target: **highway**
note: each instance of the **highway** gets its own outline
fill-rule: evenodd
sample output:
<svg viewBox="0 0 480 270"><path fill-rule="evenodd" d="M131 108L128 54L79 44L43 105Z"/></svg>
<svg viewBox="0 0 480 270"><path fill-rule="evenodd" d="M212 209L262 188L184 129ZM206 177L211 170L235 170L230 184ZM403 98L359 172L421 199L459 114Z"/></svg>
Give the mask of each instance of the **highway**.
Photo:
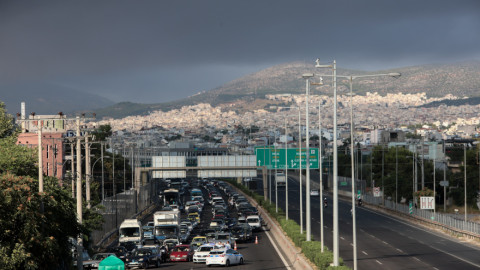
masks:
<svg viewBox="0 0 480 270"><path fill-rule="evenodd" d="M286 269L286 268L267 235L270 232L261 231L259 232L254 232L254 236L257 236L258 240L258 244L255 244L254 241L247 243L237 243L237 251L244 256L244 265L238 265L232 266L236 269L243 270L258 270L269 269L273 270L280 269ZM149 268L152 269L205 269L209 268L204 263L198 264L191 262L164 262L160 268ZM202 215L202 220L199 227L207 228L212 217L210 205L206 205ZM197 235L202 235L200 229L195 229L192 233L190 239ZM225 199L227 199L223 192L219 191Z"/></svg>
<svg viewBox="0 0 480 270"><path fill-rule="evenodd" d="M357 261L359 269L480 269L480 248L444 235L414 224L361 207L357 209ZM353 252L351 203L342 199L339 202L339 252L346 265L353 268ZM289 216L299 223L300 216L299 197L299 182L289 174ZM326 246L331 250L333 246L332 229L333 220L332 213L333 204L331 195L327 195L328 201L328 207L324 209L324 233ZM312 208L312 237L316 240L320 240L320 204L319 197L313 197L311 202ZM285 188L278 189L279 207L285 209ZM257 190L261 190L261 181L257 181L258 185ZM273 190L272 195L275 203L275 194ZM305 190L303 187L303 197L305 200ZM318 176L312 179L318 180Z"/></svg>

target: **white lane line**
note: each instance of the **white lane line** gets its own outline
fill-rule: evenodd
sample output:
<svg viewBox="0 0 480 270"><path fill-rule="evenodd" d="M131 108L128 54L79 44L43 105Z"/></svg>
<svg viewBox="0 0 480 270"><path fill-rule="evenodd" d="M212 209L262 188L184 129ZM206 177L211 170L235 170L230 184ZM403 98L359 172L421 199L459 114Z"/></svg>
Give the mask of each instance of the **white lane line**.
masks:
<svg viewBox="0 0 480 270"><path fill-rule="evenodd" d="M362 251L363 254L367 255L369 254L364 251Z"/></svg>
<svg viewBox="0 0 480 270"><path fill-rule="evenodd" d="M380 261L376 260L375 260L378 264L382 265L382 263Z"/></svg>
<svg viewBox="0 0 480 270"><path fill-rule="evenodd" d="M416 257L413 257L413 259L417 260L418 261L422 261Z"/></svg>
<svg viewBox="0 0 480 270"><path fill-rule="evenodd" d="M353 243L351 243L350 244L353 248Z"/></svg>
<svg viewBox="0 0 480 270"><path fill-rule="evenodd" d="M340 237L340 239L345 240L344 237Z"/></svg>
<svg viewBox="0 0 480 270"><path fill-rule="evenodd" d="M287 262L279 250L277 246L270 235L268 231L265 231L265 232L271 243L275 249L277 253L281 259L285 267L289 270L291 270L291 269Z"/></svg>
<svg viewBox="0 0 480 270"><path fill-rule="evenodd" d="M405 225L411 228L422 231L428 234L434 235L437 237L442 238L448 241L452 241L453 242L452 240L442 235L432 233L426 229L420 228L421 227L416 227L412 224L408 223L396 218L376 212L371 210L367 208L365 208L362 210L371 212L371 213L379 215L391 220L395 220L397 222ZM430 246L433 249L438 251L449 255L457 259L474 266L478 268L480 268L480 264L477 264L473 262L460 257L444 250L436 247ZM407 229L407 231L412 232L414 231L411 229ZM412 239L414 238L408 237Z"/></svg>
<svg viewBox="0 0 480 270"><path fill-rule="evenodd" d="M438 270L440 270L438 268L434 267L433 268L433 269Z"/></svg>
<svg viewBox="0 0 480 270"><path fill-rule="evenodd" d="M389 245L387 242L383 241L382 241L385 245Z"/></svg>
<svg viewBox="0 0 480 270"><path fill-rule="evenodd" d="M400 252L400 253L404 253L403 252L402 250L397 248L396 250Z"/></svg>

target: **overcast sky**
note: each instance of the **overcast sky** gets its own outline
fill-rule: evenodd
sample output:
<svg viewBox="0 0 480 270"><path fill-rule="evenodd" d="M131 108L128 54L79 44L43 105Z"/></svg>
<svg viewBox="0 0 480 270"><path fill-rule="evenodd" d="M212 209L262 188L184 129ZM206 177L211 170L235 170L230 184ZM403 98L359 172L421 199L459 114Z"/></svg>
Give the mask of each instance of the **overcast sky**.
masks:
<svg viewBox="0 0 480 270"><path fill-rule="evenodd" d="M165 102L185 97L204 90L209 90L242 76L274 65L292 61L314 62L317 57L326 62L336 59L338 67L365 70L378 70L422 64L455 62L480 59L480 1L446 0L349 0L321 1L245 0L141 1L99 0L65 1L6 1L0 0L0 80L7 83L42 82L53 83L101 95L115 102L126 101L149 103Z"/></svg>

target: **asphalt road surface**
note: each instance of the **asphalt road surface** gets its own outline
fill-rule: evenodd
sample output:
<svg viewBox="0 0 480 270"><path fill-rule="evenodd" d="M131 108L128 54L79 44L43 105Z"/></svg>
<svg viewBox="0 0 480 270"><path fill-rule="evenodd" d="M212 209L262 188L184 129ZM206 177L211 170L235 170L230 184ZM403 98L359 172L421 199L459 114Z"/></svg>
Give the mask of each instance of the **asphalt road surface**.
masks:
<svg viewBox="0 0 480 270"><path fill-rule="evenodd" d="M372 211L364 207L356 207L357 219L357 261L359 269L480 269L480 249L468 243L402 220ZM353 268L353 249L351 203L346 200L339 200L339 255L344 261L346 265ZM289 216L299 223L300 215L299 182L289 176ZM327 194L328 207L324 209L324 243L331 250L333 246L332 228L333 220L332 212L333 204L331 196ZM311 213L312 238L320 241L320 197L312 197L311 204L312 208ZM285 187L278 190L278 206L285 210ZM261 192L261 181L257 181L257 190ZM305 189L302 187L304 201L305 199ZM275 194L273 190L272 196L275 203ZM302 208L305 210L305 203Z"/></svg>

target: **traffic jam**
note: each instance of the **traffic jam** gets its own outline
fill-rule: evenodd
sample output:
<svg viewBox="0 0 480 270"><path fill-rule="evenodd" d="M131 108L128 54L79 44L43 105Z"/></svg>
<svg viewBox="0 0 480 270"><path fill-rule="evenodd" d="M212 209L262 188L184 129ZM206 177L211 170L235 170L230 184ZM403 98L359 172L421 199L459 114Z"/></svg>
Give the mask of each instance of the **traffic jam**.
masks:
<svg viewBox="0 0 480 270"><path fill-rule="evenodd" d="M119 228L118 245L109 249L108 253L95 254L103 259L108 256L113 255L123 261L125 269L143 269L173 266L178 263L187 263L189 268L193 268L197 265L217 266L243 265L247 259L237 250L237 245L249 243L254 244L259 243L256 233L262 229L262 220L256 207L252 206L244 196L238 193L227 183L219 180L205 179L177 180L162 180L165 188L160 193L161 209L157 211L143 224L136 219L127 219L122 222ZM85 269L96 269L98 265L98 259L96 264L84 265Z"/></svg>

